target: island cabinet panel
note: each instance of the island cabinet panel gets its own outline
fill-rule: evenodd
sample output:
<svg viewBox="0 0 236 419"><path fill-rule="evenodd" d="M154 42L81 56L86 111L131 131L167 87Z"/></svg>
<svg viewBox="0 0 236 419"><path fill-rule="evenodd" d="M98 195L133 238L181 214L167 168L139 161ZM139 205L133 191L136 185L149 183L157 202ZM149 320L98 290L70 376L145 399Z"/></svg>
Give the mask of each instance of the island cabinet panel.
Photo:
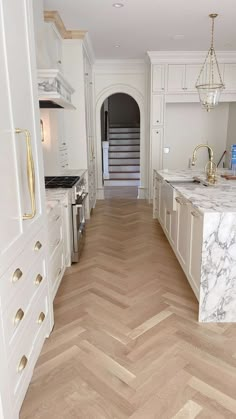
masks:
<svg viewBox="0 0 236 419"><path fill-rule="evenodd" d="M181 197L176 197L177 207L177 233L176 248L177 254L179 258L183 269L186 273L188 271L189 251L189 212L188 203Z"/></svg>
<svg viewBox="0 0 236 419"><path fill-rule="evenodd" d="M190 283L193 289L199 299L199 295L201 276L202 250L203 234L203 215L198 212L193 206L190 206L189 209L190 214L189 215L190 226L189 233L189 266L188 270Z"/></svg>

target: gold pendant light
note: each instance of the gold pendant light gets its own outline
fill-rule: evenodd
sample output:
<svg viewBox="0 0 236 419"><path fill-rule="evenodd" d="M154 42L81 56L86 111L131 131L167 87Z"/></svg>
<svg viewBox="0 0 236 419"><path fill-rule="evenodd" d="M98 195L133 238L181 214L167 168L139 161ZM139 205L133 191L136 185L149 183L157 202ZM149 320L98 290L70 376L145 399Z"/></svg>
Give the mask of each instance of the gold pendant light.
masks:
<svg viewBox="0 0 236 419"><path fill-rule="evenodd" d="M219 65L217 60L215 51L214 46L214 21L218 14L210 14L209 16L212 20L211 45L209 49L195 86L198 90L201 106L209 112L213 108L218 105L221 91L225 88L220 72Z"/></svg>

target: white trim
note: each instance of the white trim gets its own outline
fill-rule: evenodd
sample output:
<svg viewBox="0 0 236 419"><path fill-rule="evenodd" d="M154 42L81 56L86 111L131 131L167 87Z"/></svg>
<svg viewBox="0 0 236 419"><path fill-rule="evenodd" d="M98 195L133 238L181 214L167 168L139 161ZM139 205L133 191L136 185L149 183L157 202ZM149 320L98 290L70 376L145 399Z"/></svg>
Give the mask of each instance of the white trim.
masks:
<svg viewBox="0 0 236 419"><path fill-rule="evenodd" d="M107 98L113 94L120 93L124 93L130 95L137 103L139 107L140 113L140 165L141 187L145 176L145 150L146 152L145 143L145 100L142 94L138 90L131 86L126 84L114 84L102 90L98 96L96 101L95 112L95 120L97 156L97 181L98 195L99 191L103 190L102 161L102 152L101 129L101 116L100 116L102 104ZM97 199L103 199L102 197Z"/></svg>
<svg viewBox="0 0 236 419"><path fill-rule="evenodd" d="M138 187L138 199L144 199L144 200L148 199L147 194L147 188L141 187L142 186Z"/></svg>
<svg viewBox="0 0 236 419"><path fill-rule="evenodd" d="M196 63L203 63L207 53L207 49L206 51L148 51L147 54L152 64L159 63L157 64L164 63L172 64L175 63L179 64ZM236 51L216 51L218 63L236 63Z"/></svg>
<svg viewBox="0 0 236 419"><path fill-rule="evenodd" d="M90 37L88 33L87 32L83 40L83 46L87 56L89 60L91 65L94 65L95 61L95 56L92 44Z"/></svg>

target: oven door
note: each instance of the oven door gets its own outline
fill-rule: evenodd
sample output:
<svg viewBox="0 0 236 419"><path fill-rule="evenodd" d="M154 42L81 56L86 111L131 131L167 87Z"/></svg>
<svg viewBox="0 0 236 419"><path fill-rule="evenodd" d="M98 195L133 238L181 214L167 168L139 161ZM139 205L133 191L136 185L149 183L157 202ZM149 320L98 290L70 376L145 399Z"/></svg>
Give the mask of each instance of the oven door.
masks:
<svg viewBox="0 0 236 419"><path fill-rule="evenodd" d="M72 219L73 241L72 258L72 262L78 262L81 254L84 243L85 237L85 199L87 195L88 194L84 194L84 196L78 201L76 202L80 202L72 205Z"/></svg>

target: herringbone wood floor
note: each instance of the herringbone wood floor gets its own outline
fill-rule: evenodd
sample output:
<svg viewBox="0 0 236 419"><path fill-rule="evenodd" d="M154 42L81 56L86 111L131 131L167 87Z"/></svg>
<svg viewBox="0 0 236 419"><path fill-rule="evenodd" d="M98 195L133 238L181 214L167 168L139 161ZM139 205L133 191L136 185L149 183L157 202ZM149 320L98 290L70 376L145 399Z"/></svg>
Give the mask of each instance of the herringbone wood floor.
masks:
<svg viewBox="0 0 236 419"><path fill-rule="evenodd" d="M87 229L86 245L80 263L70 268L64 278L55 301L55 329L45 345L36 367L21 413L21 419L127 419L182 419L205 419L236 418L236 326L220 324L197 324L197 302L177 261L157 221L152 220L151 206L141 201L130 200L111 200L99 202Z"/></svg>

